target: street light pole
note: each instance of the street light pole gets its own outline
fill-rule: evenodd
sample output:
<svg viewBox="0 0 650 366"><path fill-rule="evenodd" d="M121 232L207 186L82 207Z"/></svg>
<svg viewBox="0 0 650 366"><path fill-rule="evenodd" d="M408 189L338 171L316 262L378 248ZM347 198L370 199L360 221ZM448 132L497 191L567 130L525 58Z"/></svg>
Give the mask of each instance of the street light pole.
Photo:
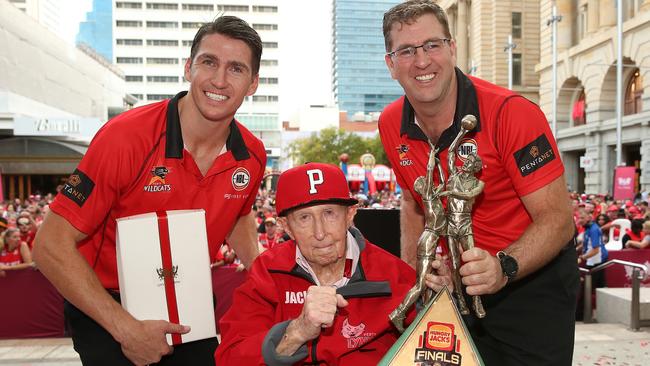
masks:
<svg viewBox="0 0 650 366"><path fill-rule="evenodd" d="M512 42L512 36L511 33L508 37L508 41L505 47L504 48L504 52L508 52L508 89L512 90L513 86L513 73L512 69L513 63L513 57L512 50L517 47L515 46L517 45Z"/></svg>
<svg viewBox="0 0 650 366"><path fill-rule="evenodd" d="M623 40L622 29L623 25L622 16L622 0L617 0L617 56L616 79L616 166L620 166L623 164L622 159L622 92L623 94L622 85L622 76L623 64L622 60L623 56L622 47Z"/></svg>
<svg viewBox="0 0 650 366"><path fill-rule="evenodd" d="M552 25L552 132L554 136L557 140L557 70L557 23L562 20L562 16L557 15L557 6L553 4L552 11L552 16L547 22L547 26Z"/></svg>

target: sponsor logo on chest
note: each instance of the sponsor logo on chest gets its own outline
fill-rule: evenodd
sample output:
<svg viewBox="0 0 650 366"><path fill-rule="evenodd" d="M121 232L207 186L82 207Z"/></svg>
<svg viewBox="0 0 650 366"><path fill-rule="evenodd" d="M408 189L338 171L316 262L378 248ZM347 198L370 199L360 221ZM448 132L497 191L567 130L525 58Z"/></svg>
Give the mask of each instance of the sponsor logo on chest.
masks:
<svg viewBox="0 0 650 366"><path fill-rule="evenodd" d="M248 187L250 180L250 173L246 168L242 167L238 167L233 173L231 179L232 183L232 187L237 191L241 191Z"/></svg>
<svg viewBox="0 0 650 366"><path fill-rule="evenodd" d="M407 156L407 154L410 149L408 144L401 144L395 148L398 153L399 162L400 166L406 167L407 166L411 166L413 165L413 161Z"/></svg>

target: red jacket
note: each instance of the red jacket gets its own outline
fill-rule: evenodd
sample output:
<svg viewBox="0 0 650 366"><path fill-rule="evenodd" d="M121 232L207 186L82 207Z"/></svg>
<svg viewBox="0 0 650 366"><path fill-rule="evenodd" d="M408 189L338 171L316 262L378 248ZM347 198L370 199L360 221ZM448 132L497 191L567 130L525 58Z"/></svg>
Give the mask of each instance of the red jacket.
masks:
<svg viewBox="0 0 650 366"><path fill-rule="evenodd" d="M403 261L365 240L356 229L351 229L361 249L359 264L349 283L336 291L347 299L350 305L340 309L332 327L323 330L319 338L309 342L293 355L303 354L303 358L293 361L297 365L308 363L331 365L375 365L395 342L399 335L388 319L388 314L395 309L415 282L415 271ZM289 321L299 316L302 310L306 289L315 284L310 276L295 263L296 244L289 240L262 254L256 259L246 280L234 293L232 306L220 321L222 341L215 354L217 365L265 365L263 353L268 354L268 349L263 350L263 343L274 337L279 341ZM269 347L274 355L275 347Z"/></svg>

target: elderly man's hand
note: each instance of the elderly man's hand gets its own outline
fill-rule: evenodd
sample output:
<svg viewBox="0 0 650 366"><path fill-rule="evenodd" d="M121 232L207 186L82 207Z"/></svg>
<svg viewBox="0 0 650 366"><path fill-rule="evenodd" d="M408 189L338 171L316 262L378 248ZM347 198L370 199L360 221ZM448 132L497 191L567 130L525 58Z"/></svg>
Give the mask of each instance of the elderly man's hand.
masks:
<svg viewBox="0 0 650 366"><path fill-rule="evenodd" d="M464 263L459 270L462 279L462 283L466 286L466 291L468 295L477 295L494 294L504 287L507 283L507 278L504 274L498 259L485 250L476 247L462 253L462 259Z"/></svg>
<svg viewBox="0 0 650 366"><path fill-rule="evenodd" d="M338 308L347 306L348 302L340 295L336 293L336 288L328 286L311 286L308 289L301 315L296 320L298 326L295 328L299 331L300 337L303 343L316 338L320 335L321 329L330 327L333 323Z"/></svg>
<svg viewBox="0 0 650 366"><path fill-rule="evenodd" d="M437 254L434 261L432 261L431 265L433 273L425 275L425 285L437 293L442 290L443 286L447 286L447 287L451 293L454 290L450 268L448 264L448 257Z"/></svg>

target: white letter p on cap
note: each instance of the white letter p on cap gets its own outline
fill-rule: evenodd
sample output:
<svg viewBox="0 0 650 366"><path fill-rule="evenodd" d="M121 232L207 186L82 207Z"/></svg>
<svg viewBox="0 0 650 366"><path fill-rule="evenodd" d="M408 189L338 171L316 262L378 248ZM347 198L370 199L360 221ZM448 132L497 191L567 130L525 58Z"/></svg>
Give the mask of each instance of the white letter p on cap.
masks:
<svg viewBox="0 0 650 366"><path fill-rule="evenodd" d="M307 173L310 184L310 189L308 193L313 194L317 193L316 185L320 185L324 182L323 177L322 171L319 169L313 169L311 170L307 170L306 173Z"/></svg>

